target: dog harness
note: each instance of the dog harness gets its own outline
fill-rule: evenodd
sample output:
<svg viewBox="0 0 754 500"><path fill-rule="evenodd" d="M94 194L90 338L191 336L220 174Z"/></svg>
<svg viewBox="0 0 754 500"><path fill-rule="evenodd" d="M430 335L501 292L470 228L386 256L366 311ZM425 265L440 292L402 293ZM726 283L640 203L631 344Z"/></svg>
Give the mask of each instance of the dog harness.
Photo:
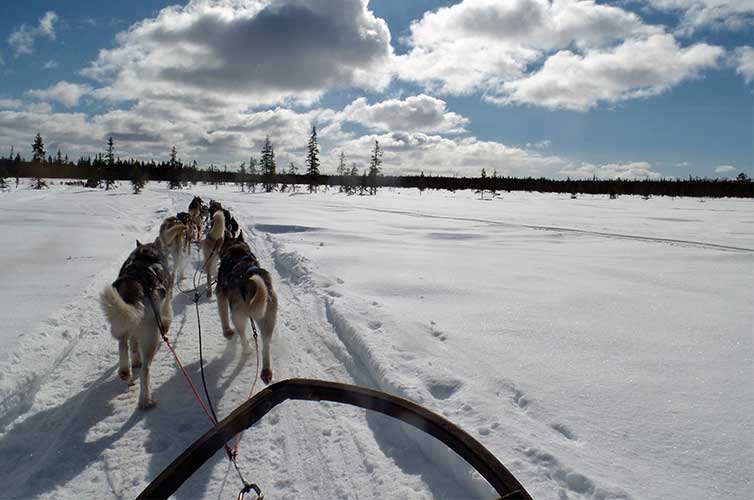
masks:
<svg viewBox="0 0 754 500"><path fill-rule="evenodd" d="M223 259L220 264L218 275L218 283L224 288L228 289L238 287L244 300L248 300L248 281L253 276L260 273L261 269L254 254L252 253L241 256L237 259Z"/></svg>

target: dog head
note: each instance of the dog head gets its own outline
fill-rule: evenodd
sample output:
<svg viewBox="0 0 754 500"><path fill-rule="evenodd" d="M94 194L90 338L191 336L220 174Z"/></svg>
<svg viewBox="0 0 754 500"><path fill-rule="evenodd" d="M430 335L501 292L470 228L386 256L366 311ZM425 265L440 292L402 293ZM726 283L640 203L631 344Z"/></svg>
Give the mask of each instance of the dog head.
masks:
<svg viewBox="0 0 754 500"><path fill-rule="evenodd" d="M222 205L218 202L214 200L210 200L209 207L209 216L213 216L216 211L221 210L222 210Z"/></svg>
<svg viewBox="0 0 754 500"><path fill-rule="evenodd" d="M222 259L230 257L235 257L250 254L251 251L244 239L242 230L237 237L235 237L227 231L226 232L220 252L220 258Z"/></svg>

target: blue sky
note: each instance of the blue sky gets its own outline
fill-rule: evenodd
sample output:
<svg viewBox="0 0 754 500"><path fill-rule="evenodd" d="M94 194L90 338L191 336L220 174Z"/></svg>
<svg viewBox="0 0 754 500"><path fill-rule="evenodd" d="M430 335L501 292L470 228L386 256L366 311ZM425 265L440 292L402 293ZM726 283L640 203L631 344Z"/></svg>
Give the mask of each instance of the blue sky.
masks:
<svg viewBox="0 0 754 500"><path fill-rule="evenodd" d="M280 164L303 163L302 151L310 124L318 124L325 168L332 170L341 151L361 167L375 139L385 147L385 170L404 173L426 171L475 176L482 167L509 175L546 175L552 177L643 177L730 176L753 169L753 81L752 17L754 2L747 0L640 0L612 2L525 0L374 0L365 5L361 0L197 1L190 5L161 2L32 1L2 3L0 12L0 149L15 148L28 156L32 136L40 130L50 148L74 157L100 152L111 134L121 155L162 158L175 143L185 159L235 165L257 154L266 134L271 136Z"/></svg>

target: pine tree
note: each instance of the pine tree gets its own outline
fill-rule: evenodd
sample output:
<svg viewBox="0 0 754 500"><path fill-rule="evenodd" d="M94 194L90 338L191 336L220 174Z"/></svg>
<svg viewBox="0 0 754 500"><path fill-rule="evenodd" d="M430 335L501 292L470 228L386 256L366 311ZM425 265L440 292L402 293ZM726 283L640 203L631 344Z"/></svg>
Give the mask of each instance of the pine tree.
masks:
<svg viewBox="0 0 754 500"><path fill-rule="evenodd" d="M248 172L250 179L247 187L249 192L256 192L256 177L259 173L257 169L257 161L252 154L249 160Z"/></svg>
<svg viewBox="0 0 754 500"><path fill-rule="evenodd" d="M480 194L480 199L484 199L484 192L487 176L485 168L482 168L480 178L481 179L480 183L480 187L478 191Z"/></svg>
<svg viewBox="0 0 754 500"><path fill-rule="evenodd" d="M41 189L47 186L46 182L42 178L42 174L43 168L42 164L45 160L46 151L44 145L43 140L39 132L37 133L32 146L33 153L32 160L32 173L35 180L34 189Z"/></svg>
<svg viewBox="0 0 754 500"><path fill-rule="evenodd" d="M114 179L114 166L115 162L114 153L114 143L112 137L109 137L107 144L106 157L106 163L104 179L105 183L105 189L108 190L115 184Z"/></svg>
<svg viewBox="0 0 754 500"><path fill-rule="evenodd" d="M246 166L245 162L242 162L239 167L238 182L235 184L240 185L241 189L241 192L244 192L246 176Z"/></svg>
<svg viewBox="0 0 754 500"><path fill-rule="evenodd" d="M262 150L261 167L263 179L263 185L266 192L271 192L275 189L275 185L273 181L276 173L276 167L274 157L274 149L269 139L269 136L267 136Z"/></svg>
<svg viewBox="0 0 754 500"><path fill-rule="evenodd" d="M339 178L339 192L345 192L344 180L344 176L347 175L347 168L345 164L345 152L341 151L339 163L336 172Z"/></svg>
<svg viewBox="0 0 754 500"><path fill-rule="evenodd" d="M319 149L316 130L316 126L312 125L312 130L307 147L307 155L306 160L308 183L309 181L309 192L316 192L319 173L319 167L320 163L319 158Z"/></svg>
<svg viewBox="0 0 754 500"><path fill-rule="evenodd" d="M177 158L177 148L173 145L171 149L169 164L169 172L168 189L181 189L181 184L180 177L178 169L179 165L179 162Z"/></svg>
<svg viewBox="0 0 754 500"><path fill-rule="evenodd" d="M369 178L370 194L374 195L377 191L377 178L381 172L380 166L382 162L383 151L376 139L370 162L369 170L368 174Z"/></svg>
<svg viewBox="0 0 754 500"><path fill-rule="evenodd" d="M139 194L146 185L146 177L142 168L140 164L136 163L132 168L131 173L131 182L132 186L133 194Z"/></svg>

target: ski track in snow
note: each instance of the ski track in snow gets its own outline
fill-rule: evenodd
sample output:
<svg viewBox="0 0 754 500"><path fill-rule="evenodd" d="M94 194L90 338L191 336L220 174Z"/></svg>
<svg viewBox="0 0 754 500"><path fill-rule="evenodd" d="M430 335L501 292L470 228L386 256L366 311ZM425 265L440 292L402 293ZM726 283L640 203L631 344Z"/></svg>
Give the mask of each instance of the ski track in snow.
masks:
<svg viewBox="0 0 754 500"><path fill-rule="evenodd" d="M713 243L645 236L615 233L551 226L519 224L479 218L457 217L424 213L412 211L383 209L363 206L353 206L362 210L398 214L422 218L451 220L463 222L476 222L498 226L526 228L536 230L588 235L611 238L666 244L730 251L754 253L754 249L750 248L730 246Z"/></svg>

